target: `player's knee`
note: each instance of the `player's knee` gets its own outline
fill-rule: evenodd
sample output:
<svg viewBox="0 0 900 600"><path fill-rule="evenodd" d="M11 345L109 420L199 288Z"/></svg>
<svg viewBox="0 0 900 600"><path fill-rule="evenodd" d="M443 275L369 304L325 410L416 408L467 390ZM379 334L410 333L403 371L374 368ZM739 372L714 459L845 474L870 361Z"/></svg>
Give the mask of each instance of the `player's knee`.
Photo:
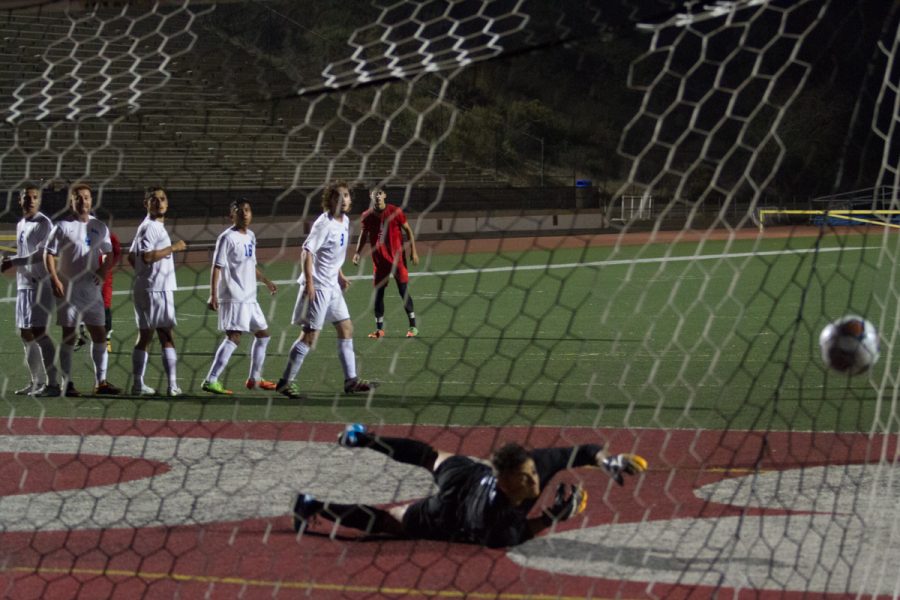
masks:
<svg viewBox="0 0 900 600"><path fill-rule="evenodd" d="M241 332L235 331L227 331L226 336L230 341L236 345L239 345L241 338Z"/></svg>
<svg viewBox="0 0 900 600"><path fill-rule="evenodd" d="M337 334L340 339L351 339L353 334L353 327L351 319L346 319L335 323Z"/></svg>
<svg viewBox="0 0 900 600"><path fill-rule="evenodd" d="M314 349L315 344L318 338L318 330L308 330L301 333L299 340L309 347L310 349Z"/></svg>

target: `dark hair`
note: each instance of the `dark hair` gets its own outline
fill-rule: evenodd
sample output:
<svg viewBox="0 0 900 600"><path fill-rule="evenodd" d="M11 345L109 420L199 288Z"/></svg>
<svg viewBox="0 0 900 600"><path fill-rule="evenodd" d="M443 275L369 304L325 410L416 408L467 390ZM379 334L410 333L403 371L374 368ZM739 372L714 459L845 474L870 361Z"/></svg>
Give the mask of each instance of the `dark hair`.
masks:
<svg viewBox="0 0 900 600"><path fill-rule="evenodd" d="M522 466L530 457L528 451L521 445L514 442L506 444L494 452L491 461L494 468L498 473L502 473L515 470Z"/></svg>
<svg viewBox="0 0 900 600"><path fill-rule="evenodd" d="M40 193L42 188L38 185L33 183L26 183L20 190L20 196L26 195L29 190L36 190Z"/></svg>
<svg viewBox="0 0 900 600"><path fill-rule="evenodd" d="M145 201L149 201L153 199L157 191L161 191L167 195L166 189L161 186L153 186L146 189L145 197Z"/></svg>
<svg viewBox="0 0 900 600"><path fill-rule="evenodd" d="M323 212L333 213L341 199L338 190L341 186L349 190L349 186L344 180L335 180L326 185L325 189L323 191L321 204Z"/></svg>
<svg viewBox="0 0 900 600"><path fill-rule="evenodd" d="M229 205L229 214L235 211L242 206L246 204L252 208L251 202L245 196L240 198L232 201Z"/></svg>

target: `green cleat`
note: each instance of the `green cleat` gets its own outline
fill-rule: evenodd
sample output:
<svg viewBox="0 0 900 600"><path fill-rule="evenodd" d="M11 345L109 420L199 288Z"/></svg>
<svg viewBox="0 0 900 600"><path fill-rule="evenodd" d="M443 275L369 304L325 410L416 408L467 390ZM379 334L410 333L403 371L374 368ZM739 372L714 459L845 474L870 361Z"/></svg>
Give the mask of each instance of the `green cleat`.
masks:
<svg viewBox="0 0 900 600"><path fill-rule="evenodd" d="M406 335L407 338L416 337L418 336L418 329L415 327L410 327L407 332Z"/></svg>
<svg viewBox="0 0 900 600"><path fill-rule="evenodd" d="M213 394L224 395L232 395L232 391L225 388L221 381L216 380L211 382L209 381L204 381L201 386L202 390Z"/></svg>
<svg viewBox="0 0 900 600"><path fill-rule="evenodd" d="M295 382L287 382L283 380L280 380L276 385L276 391L290 399L304 399L302 394L299 388Z"/></svg>

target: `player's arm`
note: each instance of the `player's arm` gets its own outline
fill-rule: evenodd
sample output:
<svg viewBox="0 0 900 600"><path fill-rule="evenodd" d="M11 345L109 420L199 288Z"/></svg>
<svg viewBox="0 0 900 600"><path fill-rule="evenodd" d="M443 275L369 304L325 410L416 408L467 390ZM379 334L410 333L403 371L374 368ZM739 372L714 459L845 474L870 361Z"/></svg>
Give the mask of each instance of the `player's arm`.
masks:
<svg viewBox="0 0 900 600"><path fill-rule="evenodd" d="M257 280L264 283L271 294L275 294L277 291L277 286L271 280L267 278L261 270L257 266L256 270L256 274Z"/></svg>
<svg viewBox="0 0 900 600"><path fill-rule="evenodd" d="M45 249L44 256L44 264L50 278L53 292L56 297L61 298L65 297L65 286L58 277L57 268L57 257L48 250Z"/></svg>
<svg viewBox="0 0 900 600"><path fill-rule="evenodd" d="M4 272L10 268L23 266L42 262L43 260L44 247L41 245L33 252L29 254L19 254L2 258L2 266L0 269Z"/></svg>
<svg viewBox="0 0 900 600"><path fill-rule="evenodd" d="M217 288L221 273L221 267L213 265L211 270L210 289L210 295L207 304L210 309L214 311L218 311L219 304L217 294Z"/></svg>
<svg viewBox="0 0 900 600"><path fill-rule="evenodd" d="M360 261L362 251L366 245L367 235L366 227L364 221L361 226L360 232L356 246L355 252L352 258L352 262L354 265L358 265Z"/></svg>
<svg viewBox="0 0 900 600"><path fill-rule="evenodd" d="M401 226L402 229L406 234L410 244L410 256L413 264L418 265L419 261L419 257L417 252L414 233L411 227L408 222L404 222Z"/></svg>
<svg viewBox="0 0 900 600"><path fill-rule="evenodd" d="M310 300L314 299L315 295L315 287L313 279L313 253L304 247L301 253L301 261L305 283L305 289L307 297Z"/></svg>
<svg viewBox="0 0 900 600"><path fill-rule="evenodd" d="M187 244L182 240L178 240L171 245L164 248L147 251L142 253L142 259L145 264L152 264L172 255L177 252L181 252L187 249Z"/></svg>

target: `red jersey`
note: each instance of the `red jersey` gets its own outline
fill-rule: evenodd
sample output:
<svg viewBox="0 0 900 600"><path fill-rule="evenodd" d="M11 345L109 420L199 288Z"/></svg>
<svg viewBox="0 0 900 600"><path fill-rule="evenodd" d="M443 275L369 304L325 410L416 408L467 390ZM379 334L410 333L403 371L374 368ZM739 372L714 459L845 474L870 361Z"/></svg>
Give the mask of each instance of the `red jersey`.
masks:
<svg viewBox="0 0 900 600"><path fill-rule="evenodd" d="M382 212L378 213L371 208L364 211L361 217L362 234L364 238L372 247L373 260L382 258L391 263L396 263L403 255L403 234L402 225L407 224L407 219L402 209L392 204L387 204Z"/></svg>
<svg viewBox="0 0 900 600"><path fill-rule="evenodd" d="M121 247L119 239L114 233L110 232L110 236L112 247L111 257L106 258L112 261L112 265L107 272L102 289L102 294L105 308L110 308L112 301L113 271L118 264L121 256Z"/></svg>

